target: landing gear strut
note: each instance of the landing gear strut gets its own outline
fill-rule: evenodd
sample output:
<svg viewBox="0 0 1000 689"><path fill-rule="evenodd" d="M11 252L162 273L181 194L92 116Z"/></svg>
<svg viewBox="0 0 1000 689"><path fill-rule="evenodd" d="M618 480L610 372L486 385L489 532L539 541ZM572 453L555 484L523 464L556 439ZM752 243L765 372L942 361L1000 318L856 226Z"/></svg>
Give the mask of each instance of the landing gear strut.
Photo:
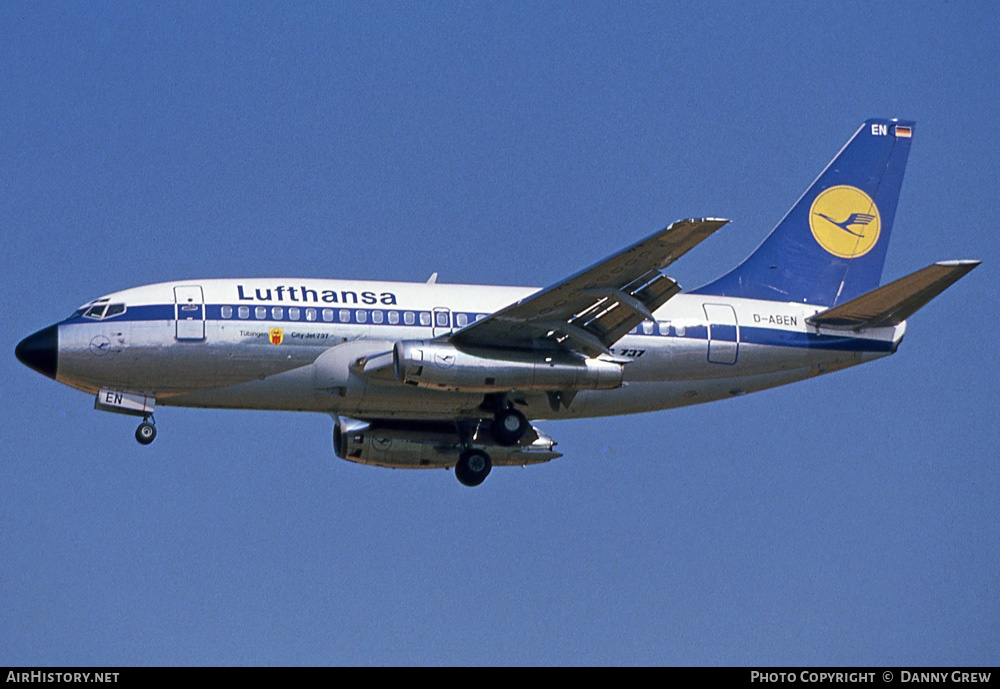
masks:
<svg viewBox="0 0 1000 689"><path fill-rule="evenodd" d="M479 450L467 450L462 453L458 462L455 467L455 475L462 484L471 487L480 485L490 473L492 466L492 462L487 454Z"/></svg>
<svg viewBox="0 0 1000 689"><path fill-rule="evenodd" d="M152 416L144 418L143 422L138 427L135 433L136 440L143 445L148 445L155 439L157 431Z"/></svg>

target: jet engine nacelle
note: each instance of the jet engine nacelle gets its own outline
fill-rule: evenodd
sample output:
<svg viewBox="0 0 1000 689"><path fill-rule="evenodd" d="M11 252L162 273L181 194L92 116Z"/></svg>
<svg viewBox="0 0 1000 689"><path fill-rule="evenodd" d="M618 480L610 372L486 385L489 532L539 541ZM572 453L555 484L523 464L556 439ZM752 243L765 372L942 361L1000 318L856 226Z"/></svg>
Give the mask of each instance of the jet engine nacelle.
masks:
<svg viewBox="0 0 1000 689"><path fill-rule="evenodd" d="M363 464L395 468L444 468L454 466L465 449L477 449L488 453L494 466L507 465L517 466L544 462L562 456L553 450L555 442L536 428L533 429L536 439L529 444L505 447L497 444L489 433L482 434L482 438L474 438L467 446L463 446L454 425L446 424L391 422L368 423L342 417L336 419L333 439L336 455L343 459Z"/></svg>
<svg viewBox="0 0 1000 689"><path fill-rule="evenodd" d="M396 342L393 351L394 374L398 380L411 385L456 391L488 393L509 390L598 390L619 388L622 384L623 368L619 363L598 359L584 358L563 351L529 351L507 350L499 351L474 348L459 348L444 342L411 340Z"/></svg>

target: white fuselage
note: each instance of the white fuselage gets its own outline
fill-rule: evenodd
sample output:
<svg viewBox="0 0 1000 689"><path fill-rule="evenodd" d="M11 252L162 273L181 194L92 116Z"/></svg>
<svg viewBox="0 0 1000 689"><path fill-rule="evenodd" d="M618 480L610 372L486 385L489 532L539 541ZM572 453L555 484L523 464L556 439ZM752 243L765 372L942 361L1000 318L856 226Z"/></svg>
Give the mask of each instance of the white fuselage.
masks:
<svg viewBox="0 0 1000 689"><path fill-rule="evenodd" d="M479 415L483 394L410 387L390 378L374 379L360 372L364 361L391 352L395 342L442 337L538 291L534 288L277 278L273 279L196 280L145 286L106 295L107 304L124 304L124 310L99 320L80 314L58 324L58 381L93 394L103 388L148 393L161 405L311 411L361 418L437 419ZM711 401L784 384L892 354L902 337L906 324L859 333L818 329L805 322L823 308L809 305L680 293L611 347L611 358L628 361L620 388L579 391L568 407L552 408L544 393L517 394L530 418L594 417L657 410Z"/></svg>

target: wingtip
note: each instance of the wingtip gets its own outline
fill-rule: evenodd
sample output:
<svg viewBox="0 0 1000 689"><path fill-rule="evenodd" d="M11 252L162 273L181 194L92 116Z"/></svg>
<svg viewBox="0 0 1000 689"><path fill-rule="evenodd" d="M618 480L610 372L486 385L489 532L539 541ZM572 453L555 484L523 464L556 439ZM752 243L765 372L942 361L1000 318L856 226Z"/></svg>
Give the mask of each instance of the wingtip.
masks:
<svg viewBox="0 0 1000 689"><path fill-rule="evenodd" d="M971 270L980 265L983 261L975 259L964 259L960 260L952 260L940 261L935 264L944 267L966 267Z"/></svg>

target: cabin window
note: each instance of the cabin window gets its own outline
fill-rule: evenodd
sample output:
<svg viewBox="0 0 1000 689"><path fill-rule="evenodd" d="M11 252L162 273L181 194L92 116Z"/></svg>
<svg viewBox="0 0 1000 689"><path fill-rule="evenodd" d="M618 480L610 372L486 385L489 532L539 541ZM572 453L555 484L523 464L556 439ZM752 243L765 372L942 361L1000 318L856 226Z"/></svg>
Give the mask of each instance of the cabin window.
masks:
<svg viewBox="0 0 1000 689"><path fill-rule="evenodd" d="M297 307L289 307L288 311L288 315L290 320L294 320L296 321L300 319L300 309Z"/></svg>
<svg viewBox="0 0 1000 689"><path fill-rule="evenodd" d="M654 322L647 320L642 322L641 326L643 334L650 335L654 334Z"/></svg>
<svg viewBox="0 0 1000 689"><path fill-rule="evenodd" d="M447 327L449 324L449 314L444 311L436 311L435 314L435 318L436 326L441 327Z"/></svg>
<svg viewBox="0 0 1000 689"><path fill-rule="evenodd" d="M255 318L259 320L265 319L267 316L267 307L263 306L259 306L255 308Z"/></svg>
<svg viewBox="0 0 1000 689"><path fill-rule="evenodd" d="M680 325L675 327L675 332L678 337L684 337L686 334L686 327L682 325Z"/></svg>
<svg viewBox="0 0 1000 689"><path fill-rule="evenodd" d="M388 320L389 324L395 325L399 323L400 319L399 312L395 311L388 311Z"/></svg>
<svg viewBox="0 0 1000 689"><path fill-rule="evenodd" d="M315 321L317 317L317 310L314 308L307 308L305 311L305 317L307 321Z"/></svg>
<svg viewBox="0 0 1000 689"><path fill-rule="evenodd" d="M239 306L238 310L238 314L239 318L243 319L247 319L249 316L249 306Z"/></svg>
<svg viewBox="0 0 1000 689"><path fill-rule="evenodd" d="M283 307L278 306L272 308L272 318L275 320L282 320L284 313Z"/></svg>
<svg viewBox="0 0 1000 689"><path fill-rule="evenodd" d="M344 323L350 323L350 311L346 309L341 309L338 314L338 318L339 322Z"/></svg>
<svg viewBox="0 0 1000 689"><path fill-rule="evenodd" d="M222 318L227 319L231 318L233 314L233 310L232 306L225 305L221 307L221 314Z"/></svg>
<svg viewBox="0 0 1000 689"><path fill-rule="evenodd" d="M463 327L468 324L468 315L464 313L458 313L455 318L457 327Z"/></svg>
<svg viewBox="0 0 1000 689"><path fill-rule="evenodd" d="M478 321L483 320L486 316L486 314L483 314L479 313L481 314L476 314L475 320L478 322Z"/></svg>
<svg viewBox="0 0 1000 689"><path fill-rule="evenodd" d="M378 310L372 311L372 322L375 324L379 324L383 323L384 319L384 312Z"/></svg>
<svg viewBox="0 0 1000 689"><path fill-rule="evenodd" d="M657 324L659 335L666 337L670 335L670 322L658 322Z"/></svg>
<svg viewBox="0 0 1000 689"><path fill-rule="evenodd" d="M334 311L331 309L322 309L322 317L325 322L332 322L334 319Z"/></svg>
<svg viewBox="0 0 1000 689"><path fill-rule="evenodd" d="M405 311L404 314L404 325L413 325L415 322L415 314L411 311Z"/></svg>
<svg viewBox="0 0 1000 689"><path fill-rule="evenodd" d="M419 319L420 325L425 326L430 326L431 322L430 312L419 312Z"/></svg>
<svg viewBox="0 0 1000 689"><path fill-rule="evenodd" d="M360 309L355 311L357 322L360 323L367 323L367 311L363 309Z"/></svg>

